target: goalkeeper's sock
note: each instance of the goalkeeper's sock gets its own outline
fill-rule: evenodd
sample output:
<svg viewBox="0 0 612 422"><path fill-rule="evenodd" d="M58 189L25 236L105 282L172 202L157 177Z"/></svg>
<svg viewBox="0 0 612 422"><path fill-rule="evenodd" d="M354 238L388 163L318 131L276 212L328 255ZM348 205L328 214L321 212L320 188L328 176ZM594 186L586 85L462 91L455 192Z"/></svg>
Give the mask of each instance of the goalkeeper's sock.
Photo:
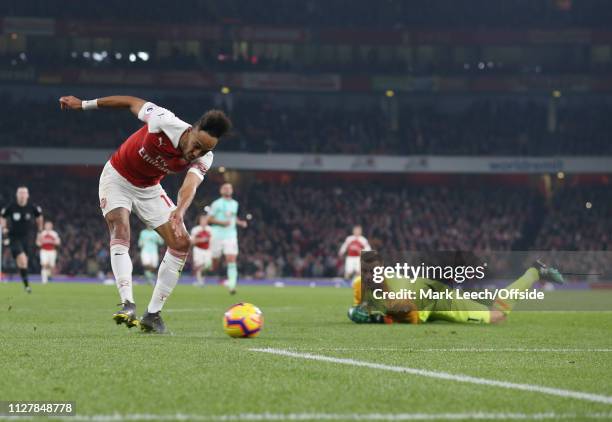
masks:
<svg viewBox="0 0 612 422"><path fill-rule="evenodd" d="M132 287L132 273L133 267L129 252L129 241L118 239L113 239L110 243L111 266L122 303L126 301L134 303Z"/></svg>
<svg viewBox="0 0 612 422"><path fill-rule="evenodd" d="M506 287L504 289L511 290L516 289L522 291L526 290L531 288L535 282L537 282L540 278L538 270L532 267L531 267L518 279ZM506 300L497 299L493 306L502 312L506 315L510 313L518 301L515 299L504 299Z"/></svg>
<svg viewBox="0 0 612 422"><path fill-rule="evenodd" d="M28 273L27 268L25 269L21 268L23 269L19 269L20 275L23 283L26 288L29 287Z"/></svg>
<svg viewBox="0 0 612 422"><path fill-rule="evenodd" d="M148 308L148 313L156 313L161 311L166 300L175 287L183 269L188 253L175 250L168 248L163 259L158 272L158 278Z"/></svg>
<svg viewBox="0 0 612 422"><path fill-rule="evenodd" d="M227 274L228 280L227 285L230 290L234 290L236 289L238 273L237 270L237 266L236 262L232 262L227 264Z"/></svg>

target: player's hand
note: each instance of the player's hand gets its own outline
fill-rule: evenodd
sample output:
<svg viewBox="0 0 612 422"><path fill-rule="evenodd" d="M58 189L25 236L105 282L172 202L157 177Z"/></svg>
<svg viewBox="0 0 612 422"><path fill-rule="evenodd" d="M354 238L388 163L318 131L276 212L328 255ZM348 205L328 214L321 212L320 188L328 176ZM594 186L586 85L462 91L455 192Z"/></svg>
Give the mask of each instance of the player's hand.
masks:
<svg viewBox="0 0 612 422"><path fill-rule="evenodd" d="M184 223L183 217L183 213L177 210L174 210L170 213L169 220L171 224L171 227L174 232L176 238L180 238L183 234L183 230L182 230Z"/></svg>
<svg viewBox="0 0 612 422"><path fill-rule="evenodd" d="M248 225L247 221L243 220L237 220L236 224L240 227L242 228L246 228Z"/></svg>
<svg viewBox="0 0 612 422"><path fill-rule="evenodd" d="M366 323L370 322L370 315L366 308L359 306L354 306L348 309L348 316L350 320L356 323Z"/></svg>
<svg viewBox="0 0 612 422"><path fill-rule="evenodd" d="M64 96L59 99L61 109L64 110L70 109L74 110L78 110L82 109L82 102L80 99L73 96Z"/></svg>

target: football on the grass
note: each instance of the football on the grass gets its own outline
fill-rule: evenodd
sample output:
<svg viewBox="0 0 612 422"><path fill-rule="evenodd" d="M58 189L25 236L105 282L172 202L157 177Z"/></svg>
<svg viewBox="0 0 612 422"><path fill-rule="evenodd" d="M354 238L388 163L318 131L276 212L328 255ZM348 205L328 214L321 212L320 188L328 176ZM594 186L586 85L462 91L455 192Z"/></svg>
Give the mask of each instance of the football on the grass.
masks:
<svg viewBox="0 0 612 422"><path fill-rule="evenodd" d="M259 308L252 304L248 303L239 303L230 307L225 313L223 319L223 325L225 333L234 338L249 338L256 337L260 332L263 326L263 314Z"/></svg>

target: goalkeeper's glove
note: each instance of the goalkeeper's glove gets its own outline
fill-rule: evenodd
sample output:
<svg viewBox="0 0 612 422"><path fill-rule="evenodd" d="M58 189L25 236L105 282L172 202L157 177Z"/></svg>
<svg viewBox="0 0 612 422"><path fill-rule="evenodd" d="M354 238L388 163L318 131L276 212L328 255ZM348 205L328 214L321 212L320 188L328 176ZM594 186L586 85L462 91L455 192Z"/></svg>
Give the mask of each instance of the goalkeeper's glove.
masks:
<svg viewBox="0 0 612 422"><path fill-rule="evenodd" d="M348 318L352 321L356 323L366 323L370 322L370 315L366 308L358 306L354 306L349 308L348 313Z"/></svg>
<svg viewBox="0 0 612 422"><path fill-rule="evenodd" d="M348 309L348 316L350 320L356 323L384 323L384 316L380 313L370 313L366 307L360 306L354 306Z"/></svg>

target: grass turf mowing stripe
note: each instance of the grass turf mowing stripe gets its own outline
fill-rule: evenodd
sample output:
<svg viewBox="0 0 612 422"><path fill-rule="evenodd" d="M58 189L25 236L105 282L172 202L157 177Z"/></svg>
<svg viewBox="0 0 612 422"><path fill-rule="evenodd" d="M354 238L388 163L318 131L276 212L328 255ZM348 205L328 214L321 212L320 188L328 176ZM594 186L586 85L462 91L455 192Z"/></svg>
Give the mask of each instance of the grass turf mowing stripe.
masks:
<svg viewBox="0 0 612 422"><path fill-rule="evenodd" d="M597 394L567 390L549 387L488 379L465 375L414 368L382 364L356 360L348 358L340 358L304 353L299 353L281 349L265 348L251 348L250 351L303 359L334 363L382 370L409 374L452 381L492 386L530 392L535 392L586 401L608 404L612 404L612 396L606 396Z"/></svg>
<svg viewBox="0 0 612 422"><path fill-rule="evenodd" d="M322 413L248 413L220 415L185 414L181 413L171 414L121 414L117 413L105 415L80 415L60 417L49 417L49 419L77 422L109 422L132 421L205 421L217 422L248 421L327 421L347 420L362 421L421 421L488 420L569 420L608 419L612 418L612 413L588 413L584 414L547 412L543 413L504 413L482 412L447 413ZM32 417L12 417L0 416L0 420L30 420Z"/></svg>

